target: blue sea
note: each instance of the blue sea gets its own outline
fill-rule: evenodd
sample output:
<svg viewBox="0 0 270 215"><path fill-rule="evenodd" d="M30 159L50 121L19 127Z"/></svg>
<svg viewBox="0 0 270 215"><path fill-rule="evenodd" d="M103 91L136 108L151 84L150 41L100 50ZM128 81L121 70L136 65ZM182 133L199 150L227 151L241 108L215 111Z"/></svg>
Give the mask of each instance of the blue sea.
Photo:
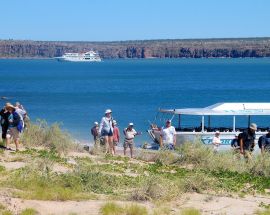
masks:
<svg viewBox="0 0 270 215"><path fill-rule="evenodd" d="M72 134L75 138L84 142L91 142L90 129L94 121L100 121L105 109L113 109L113 116L118 122L120 128L122 129L130 122L134 122L136 130L144 132L137 140L137 144L150 140L145 131L149 126L149 121L154 121L158 108L204 107L221 102L270 102L270 59L245 59L186 59L108 60L98 63L84 63L60 62L53 60L36 60L4 59L0 60L0 96L10 97L11 102L20 101L27 110L32 120L45 119L50 123L61 122L63 128ZM194 118L183 120L183 126L200 125L199 119ZM226 118L213 119L213 123L217 125L231 124L231 118ZM260 125L269 126L270 122L269 117L251 119ZM245 117L237 121L242 126L247 126ZM4 105L5 101L0 99L0 105Z"/></svg>

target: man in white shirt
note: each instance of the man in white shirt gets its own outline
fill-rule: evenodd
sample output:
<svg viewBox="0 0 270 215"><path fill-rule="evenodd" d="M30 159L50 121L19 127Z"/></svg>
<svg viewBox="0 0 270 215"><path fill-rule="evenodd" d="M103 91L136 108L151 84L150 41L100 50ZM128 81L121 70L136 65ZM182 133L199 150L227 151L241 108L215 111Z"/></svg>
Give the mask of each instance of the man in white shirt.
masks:
<svg viewBox="0 0 270 215"><path fill-rule="evenodd" d="M160 133L160 145L161 149L162 147L173 150L175 148L176 144L176 132L175 127L171 125L171 120L167 120L166 123L165 127L163 127Z"/></svg>
<svg viewBox="0 0 270 215"><path fill-rule="evenodd" d="M215 133L214 139L213 137L212 143L214 148L214 152L218 152L220 144L221 144L220 133L221 132L217 131Z"/></svg>
<svg viewBox="0 0 270 215"><path fill-rule="evenodd" d="M124 129L124 133L125 137L123 146L124 148L124 155L126 155L126 151L129 146L130 149L131 159L133 156L134 140L135 136L139 134L140 133L137 133L133 127L134 127L134 124L133 123L129 123L128 127Z"/></svg>

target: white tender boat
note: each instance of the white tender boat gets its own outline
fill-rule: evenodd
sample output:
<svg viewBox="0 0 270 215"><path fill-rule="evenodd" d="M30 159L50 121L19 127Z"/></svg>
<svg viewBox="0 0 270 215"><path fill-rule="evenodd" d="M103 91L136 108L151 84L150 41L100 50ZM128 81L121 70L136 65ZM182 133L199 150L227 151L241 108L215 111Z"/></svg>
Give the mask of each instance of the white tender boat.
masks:
<svg viewBox="0 0 270 215"><path fill-rule="evenodd" d="M167 114L171 115L169 119L174 119L176 115L178 118L178 125L173 124L176 128L177 145L187 142L193 142L194 140L198 140L207 145L212 145L212 140L215 134L215 131L220 130L221 146L227 146L231 144L232 139L241 132L245 130L251 122L251 116L270 116L270 103L218 103L211 106L204 108L195 108L173 109L160 109L158 113ZM186 127L182 126L182 117L186 115L187 116L199 116L199 122L197 127ZM152 138L156 143L159 143L160 133L160 129L163 125L151 124L151 129L148 130L148 132ZM219 127L213 127L211 123L211 118L214 118L220 122L226 117L227 120L231 120L231 126ZM258 124L258 129L256 133L256 139L258 140L259 137L267 132L268 127L261 127ZM245 115L244 119L247 119L246 127L237 127L237 118L242 116L242 122ZM160 120L160 124L164 124L166 119L164 117L164 121ZM256 123L256 120L252 119L252 122Z"/></svg>
<svg viewBox="0 0 270 215"><path fill-rule="evenodd" d="M93 51L88 51L90 52L82 53L65 53L63 56L54 58L58 60L60 61L64 61L81 62L100 62L101 60L99 54Z"/></svg>

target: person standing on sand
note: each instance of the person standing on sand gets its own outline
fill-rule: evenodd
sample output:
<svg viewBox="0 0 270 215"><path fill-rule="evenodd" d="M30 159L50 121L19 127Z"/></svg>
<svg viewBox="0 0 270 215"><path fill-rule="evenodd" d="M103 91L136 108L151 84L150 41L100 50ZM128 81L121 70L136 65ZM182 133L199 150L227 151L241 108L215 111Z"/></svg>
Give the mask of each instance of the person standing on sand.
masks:
<svg viewBox="0 0 270 215"><path fill-rule="evenodd" d="M217 130L215 133L215 135L212 141L213 147L214 152L217 153L219 151L219 147L221 143L220 134L221 133Z"/></svg>
<svg viewBox="0 0 270 215"><path fill-rule="evenodd" d="M8 120L10 113L10 112L6 110L6 108L7 104L8 106L8 102L2 109L0 112L1 120L2 134L2 138L3 142L6 142L6 137L8 129L9 124Z"/></svg>
<svg viewBox="0 0 270 215"><path fill-rule="evenodd" d="M94 146L95 148L99 148L100 147L99 134L99 127L98 122L94 122L94 125L91 129L91 133L93 137L94 141Z"/></svg>
<svg viewBox="0 0 270 215"><path fill-rule="evenodd" d="M23 127L20 115L16 112L16 108L11 104L9 102L6 106L6 110L9 111L10 115L9 114L8 120L9 124L7 133L6 138L7 138L6 143L6 147L9 149L8 147L12 139L15 143L16 147L16 151L18 151L19 147L19 143L20 135L22 131Z"/></svg>
<svg viewBox="0 0 270 215"><path fill-rule="evenodd" d="M105 116L103 117L102 117L99 129L99 134L104 137L105 145L106 149L106 153L109 153L113 155L113 125L112 111L109 109L108 108L105 112Z"/></svg>
<svg viewBox="0 0 270 215"><path fill-rule="evenodd" d="M134 125L133 123L129 123L128 127L124 129L123 134L124 132L125 137L123 146L124 148L124 154L126 157L126 151L129 146L130 149L130 153L132 159L133 157L134 143L134 139L136 135L140 135L141 134L140 132L136 132L135 128L134 130Z"/></svg>
<svg viewBox="0 0 270 215"><path fill-rule="evenodd" d="M176 145L176 132L175 127L171 125L171 120L168 119L166 122L166 123L165 127L162 128L160 134L160 147L161 149L165 149L174 150Z"/></svg>
<svg viewBox="0 0 270 215"><path fill-rule="evenodd" d="M245 131L239 134L240 153L240 154L244 155L244 156L247 160L248 161L252 159L252 153L254 149L255 145L255 141L256 135L255 133L257 129L257 125L255 123L251 123L248 129L248 130Z"/></svg>
<svg viewBox="0 0 270 215"><path fill-rule="evenodd" d="M118 144L119 144L120 140L120 134L118 126L117 128L117 123L114 119L113 122L113 153L116 154L116 149L115 149Z"/></svg>

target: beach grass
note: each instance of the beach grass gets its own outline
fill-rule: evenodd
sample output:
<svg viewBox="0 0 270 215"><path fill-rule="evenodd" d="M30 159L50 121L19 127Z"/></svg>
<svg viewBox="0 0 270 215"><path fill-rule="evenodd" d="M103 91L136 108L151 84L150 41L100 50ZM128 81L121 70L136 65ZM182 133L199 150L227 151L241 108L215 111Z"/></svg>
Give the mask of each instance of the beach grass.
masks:
<svg viewBox="0 0 270 215"><path fill-rule="evenodd" d="M180 198L183 194L192 192L216 195L236 195L241 196L259 194L267 195L266 191L270 186L270 157L267 153L263 156L255 155L252 161L248 162L233 152L229 151L217 153L199 143L185 144L175 151L150 151L140 150L135 159L119 156L112 156L103 154L91 155L86 153L86 157L71 157L67 154L76 147L67 147L64 152L61 144L58 148L51 141L51 137L40 137L39 141L48 141L44 144L31 142L26 150L17 153L9 152L9 157L5 159L11 162L19 161L24 162L25 166L15 169L7 169L0 165L0 188L9 188L12 192L12 196L24 199L47 200L57 201L99 199L113 201L150 202L154 204L158 202L172 202ZM155 214L159 212L165 215L169 215L170 211L164 206L163 210L143 212L139 204L124 206L109 201L103 208L103 214L119 210L126 214L134 214L135 208L142 211L142 214ZM65 135L60 129L45 127L50 135L59 135L58 142ZM43 124L33 126L34 130L24 135L24 141L28 140ZM186 212L182 212L179 214L201 214L193 208ZM63 172L55 170L58 165L67 170ZM73 159L74 163L69 163L69 159Z"/></svg>

